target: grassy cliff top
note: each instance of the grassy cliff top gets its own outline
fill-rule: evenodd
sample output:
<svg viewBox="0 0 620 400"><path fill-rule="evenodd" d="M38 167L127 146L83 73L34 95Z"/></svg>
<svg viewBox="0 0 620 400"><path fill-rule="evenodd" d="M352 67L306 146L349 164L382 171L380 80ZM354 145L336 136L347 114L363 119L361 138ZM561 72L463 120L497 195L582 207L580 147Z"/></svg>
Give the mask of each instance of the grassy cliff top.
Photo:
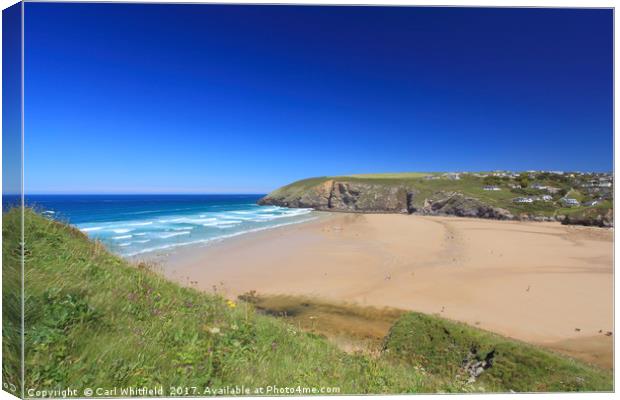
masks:
<svg viewBox="0 0 620 400"><path fill-rule="evenodd" d="M271 192L268 197L284 199L294 199L329 181L383 185L402 186L414 193L413 205L420 208L426 199L432 198L439 193L457 192L477 199L491 206L505 209L516 215L523 213L544 216L551 216L573 214L588 210L585 214L603 214L613 207L611 193L593 207L566 207L560 200L563 196L573 197L582 202L599 198L600 193L589 193L581 186L593 178L587 175L572 177L544 172L534 173L519 173L516 177L502 176L494 176L489 172L469 173L459 173L459 179L450 179L451 173L435 172L407 172L403 173L359 174L340 176L327 176L304 179L286 185ZM551 194L552 200L521 204L512 201L518 197L535 197L550 194L545 190L536 189L534 184L546 185L558 190ZM485 186L495 186L501 190L485 190Z"/></svg>
<svg viewBox="0 0 620 400"><path fill-rule="evenodd" d="M432 335L445 321L432 317L433 331L420 324L413 329L394 329L386 343L388 351L378 355L343 352L320 334L304 331L284 321L258 313L251 303L227 301L217 293L205 293L167 281L144 265L133 265L107 251L100 243L92 242L79 231L26 210L24 217L25 230L26 360L25 387L38 389L162 385L166 394L171 385L202 388L228 385L298 387L339 387L340 393L403 393L486 390L611 390L612 382L610 373L537 348L494 336L495 343L504 343L502 354L517 372L523 368L536 373L501 375L491 380L471 384L451 373L436 373L422 366L416 354L426 355L441 364L443 360L435 356L438 348L417 345L420 335ZM18 382L19 300L18 294L20 210L3 214L3 325L3 377L6 382ZM462 325L463 334L478 338L480 330ZM461 351L470 344L467 340L452 343ZM527 358L512 358L507 355L517 350Z"/></svg>

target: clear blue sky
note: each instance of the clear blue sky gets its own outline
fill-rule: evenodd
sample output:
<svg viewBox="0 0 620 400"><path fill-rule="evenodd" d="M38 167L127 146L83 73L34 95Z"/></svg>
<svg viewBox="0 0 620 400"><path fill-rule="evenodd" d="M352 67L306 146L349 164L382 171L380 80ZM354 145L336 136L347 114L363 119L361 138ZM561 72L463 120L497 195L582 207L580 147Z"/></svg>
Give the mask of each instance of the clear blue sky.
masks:
<svg viewBox="0 0 620 400"><path fill-rule="evenodd" d="M2 11L2 140L2 189L3 195L21 193L22 161L21 106L21 84L22 80L21 69L21 4L18 3Z"/></svg>
<svg viewBox="0 0 620 400"><path fill-rule="evenodd" d="M586 170L611 171L613 162L612 53L612 10L308 7L180 5L58 4L27 3L25 18L26 55L25 79L26 193L75 192L87 193L140 192L263 193L295 180L313 176L382 172L514 169Z"/></svg>

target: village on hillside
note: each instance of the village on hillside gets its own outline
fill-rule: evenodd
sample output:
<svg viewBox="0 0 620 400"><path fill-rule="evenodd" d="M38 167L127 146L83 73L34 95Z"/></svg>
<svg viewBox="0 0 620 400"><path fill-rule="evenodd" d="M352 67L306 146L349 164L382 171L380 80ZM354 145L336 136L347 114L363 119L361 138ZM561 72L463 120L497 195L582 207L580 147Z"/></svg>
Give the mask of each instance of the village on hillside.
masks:
<svg viewBox="0 0 620 400"><path fill-rule="evenodd" d="M613 199L613 173L590 172L539 171L532 170L523 172L504 171L480 172L454 172L431 174L424 177L425 180L451 180L456 181L468 178L479 178L482 190L489 192L496 192L507 191L513 194L512 203L524 205L538 203L548 203L567 208L582 207L593 207Z"/></svg>

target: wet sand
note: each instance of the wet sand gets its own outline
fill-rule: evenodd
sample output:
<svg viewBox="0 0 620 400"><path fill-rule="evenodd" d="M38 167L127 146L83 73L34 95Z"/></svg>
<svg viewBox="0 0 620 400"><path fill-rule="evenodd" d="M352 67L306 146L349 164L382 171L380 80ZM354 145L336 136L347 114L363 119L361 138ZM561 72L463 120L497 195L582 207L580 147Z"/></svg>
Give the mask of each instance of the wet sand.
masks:
<svg viewBox="0 0 620 400"><path fill-rule="evenodd" d="M448 217L370 214L324 214L319 220L246 235L207 246L183 249L162 258L163 273L170 279L208 291L216 290L231 298L255 289L259 294L283 294L313 296L330 301L352 302L362 305L385 306L436 314L531 343L540 344L602 366L611 367L613 340L604 334L613 330L613 230L545 223L502 221Z"/></svg>

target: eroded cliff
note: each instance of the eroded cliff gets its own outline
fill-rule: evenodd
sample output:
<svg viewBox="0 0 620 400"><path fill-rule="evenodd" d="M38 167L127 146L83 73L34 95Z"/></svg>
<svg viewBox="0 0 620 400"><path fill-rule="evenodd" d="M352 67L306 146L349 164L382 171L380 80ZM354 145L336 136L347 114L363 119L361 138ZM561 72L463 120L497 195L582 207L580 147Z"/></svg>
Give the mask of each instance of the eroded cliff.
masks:
<svg viewBox="0 0 620 400"><path fill-rule="evenodd" d="M311 208L322 211L377 213L418 213L428 215L451 215L484 218L507 219L512 219L513 215L505 209L490 206L479 200L456 192L438 192L427 198L416 200L419 193L415 188L399 185L381 183L351 182L330 179L301 190L284 190L280 189L259 200L258 205L274 205L297 208ZM423 206L416 206L419 202Z"/></svg>
<svg viewBox="0 0 620 400"><path fill-rule="evenodd" d="M328 211L376 213L409 213L408 200L409 192L405 187L380 184L375 184L351 182L343 182L332 180L328 180L302 191L291 192L279 190L259 200L258 205L274 205L298 208L312 208L316 210Z"/></svg>

